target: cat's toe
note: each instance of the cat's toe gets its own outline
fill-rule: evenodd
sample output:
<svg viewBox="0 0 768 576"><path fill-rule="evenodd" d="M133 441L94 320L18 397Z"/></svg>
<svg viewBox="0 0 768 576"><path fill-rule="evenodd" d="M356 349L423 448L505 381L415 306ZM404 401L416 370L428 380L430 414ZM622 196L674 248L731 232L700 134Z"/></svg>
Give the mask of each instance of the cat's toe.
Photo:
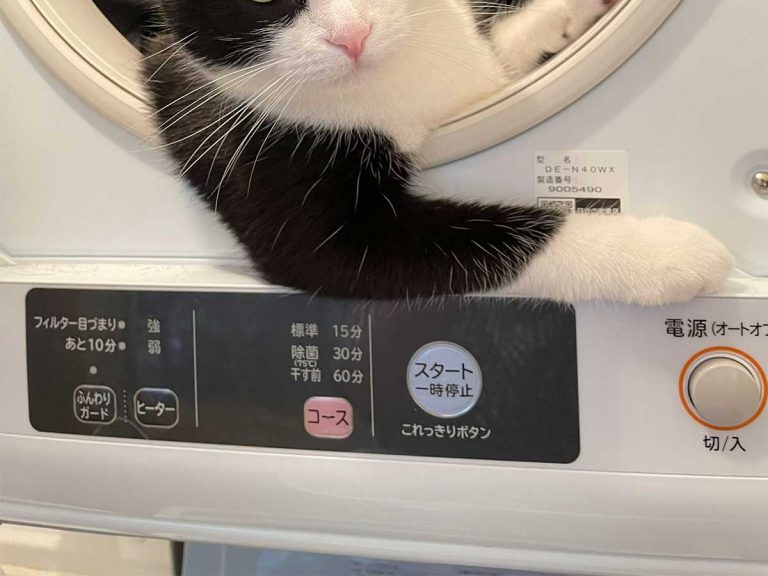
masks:
<svg viewBox="0 0 768 576"><path fill-rule="evenodd" d="M510 77L517 78L535 69L546 56L558 54L581 36L594 25L596 21L612 8L614 2L602 0L532 0L523 10L501 19L496 23L491 34L492 41L497 52Z"/></svg>
<svg viewBox="0 0 768 576"><path fill-rule="evenodd" d="M598 20L611 9L613 2L607 4L602 0L542 0L540 7L533 5L531 9L538 9L543 13L547 13L547 18L543 19L544 27L535 36L542 45L543 51L550 54L557 54L588 31Z"/></svg>
<svg viewBox="0 0 768 576"><path fill-rule="evenodd" d="M733 256L723 244L708 232L696 225L667 218L653 218L644 221L644 234L654 270L647 278L649 282L644 284L637 295L639 304L654 305L686 301L698 296L711 294L721 289L733 267Z"/></svg>
<svg viewBox="0 0 768 576"><path fill-rule="evenodd" d="M568 15L564 32L562 37L572 40L574 40L583 34L596 23L595 22L610 10L615 3L615 0L565 0L563 8L563 13Z"/></svg>

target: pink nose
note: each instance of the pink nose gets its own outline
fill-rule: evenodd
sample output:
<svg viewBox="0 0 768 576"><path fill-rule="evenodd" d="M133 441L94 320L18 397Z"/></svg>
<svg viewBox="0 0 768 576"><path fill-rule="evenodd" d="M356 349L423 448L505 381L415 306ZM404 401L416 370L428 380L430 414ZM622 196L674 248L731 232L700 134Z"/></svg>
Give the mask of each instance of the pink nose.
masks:
<svg viewBox="0 0 768 576"><path fill-rule="evenodd" d="M370 26L361 27L357 27L344 30L338 33L332 33L327 40L332 44L342 49L353 61L358 61L364 50L366 41L369 36L371 31Z"/></svg>

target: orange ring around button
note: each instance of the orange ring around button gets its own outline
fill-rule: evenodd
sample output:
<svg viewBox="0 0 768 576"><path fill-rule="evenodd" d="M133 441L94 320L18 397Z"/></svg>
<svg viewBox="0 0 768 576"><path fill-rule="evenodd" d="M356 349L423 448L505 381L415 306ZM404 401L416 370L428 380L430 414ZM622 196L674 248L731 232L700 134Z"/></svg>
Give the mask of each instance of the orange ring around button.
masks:
<svg viewBox="0 0 768 576"><path fill-rule="evenodd" d="M761 366L754 358L745 352L736 348L723 346L717 346L702 350L695 354L687 361L682 370L679 377L679 395L682 403L689 416L699 423L711 429L722 431L727 431L736 430L747 426L753 422L760 416L764 409L768 400L768 383L766 375ZM762 400L754 415L747 420L735 426L717 426L707 422L698 415L691 407L687 399L688 396L685 391L685 377L693 363L702 357L713 352L727 352L740 357L748 362L758 372L761 379L762 389Z"/></svg>

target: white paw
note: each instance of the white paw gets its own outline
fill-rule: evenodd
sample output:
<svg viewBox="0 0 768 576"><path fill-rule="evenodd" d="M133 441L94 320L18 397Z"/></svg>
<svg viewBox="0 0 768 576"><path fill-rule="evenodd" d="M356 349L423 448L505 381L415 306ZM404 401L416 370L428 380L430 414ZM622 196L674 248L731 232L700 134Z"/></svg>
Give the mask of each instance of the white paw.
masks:
<svg viewBox="0 0 768 576"><path fill-rule="evenodd" d="M561 51L581 36L593 26L595 22L609 10L614 3L613 0L606 3L602 0L537 0L530 5L530 10L540 11L547 16L542 21L543 26L539 33L539 50L545 53L555 54Z"/></svg>
<svg viewBox="0 0 768 576"><path fill-rule="evenodd" d="M492 39L495 48L507 70L515 77L535 69L543 55L559 53L584 33L615 4L615 0L533 0L521 10L499 21L492 30Z"/></svg>
<svg viewBox="0 0 768 576"><path fill-rule="evenodd" d="M651 218L643 220L628 216L571 215L552 240L532 260L510 286L514 290L529 296L567 302L586 301L612 301L643 305L658 305L689 300L700 295L710 294L721 288L733 266L733 257L721 242L696 225L668 218Z"/></svg>
<svg viewBox="0 0 768 576"><path fill-rule="evenodd" d="M626 301L644 305L655 305L686 301L701 295L711 294L721 288L733 267L733 257L724 245L709 233L694 224L662 217L637 221L638 239L634 257L646 260L647 271L635 286L628 286Z"/></svg>

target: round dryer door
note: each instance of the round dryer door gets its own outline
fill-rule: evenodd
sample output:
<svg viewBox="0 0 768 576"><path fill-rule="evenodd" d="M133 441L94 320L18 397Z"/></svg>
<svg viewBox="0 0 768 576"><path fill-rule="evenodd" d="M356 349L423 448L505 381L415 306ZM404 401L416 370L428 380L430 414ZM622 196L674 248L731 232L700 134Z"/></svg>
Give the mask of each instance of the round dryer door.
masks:
<svg viewBox="0 0 768 576"><path fill-rule="evenodd" d="M550 117L580 97L614 71L644 43L676 8L681 0L621 0L590 29L563 51L532 73L509 85L499 93L463 112L436 131L427 147L426 160L429 165L436 165L467 156L509 139ZM138 71L141 57L136 47L142 28L146 24L143 0L3 0L0 9L33 49L65 83L104 115L143 138L151 139L153 131L147 111L146 99ZM508 4L516 4L523 0L504 0Z"/></svg>

